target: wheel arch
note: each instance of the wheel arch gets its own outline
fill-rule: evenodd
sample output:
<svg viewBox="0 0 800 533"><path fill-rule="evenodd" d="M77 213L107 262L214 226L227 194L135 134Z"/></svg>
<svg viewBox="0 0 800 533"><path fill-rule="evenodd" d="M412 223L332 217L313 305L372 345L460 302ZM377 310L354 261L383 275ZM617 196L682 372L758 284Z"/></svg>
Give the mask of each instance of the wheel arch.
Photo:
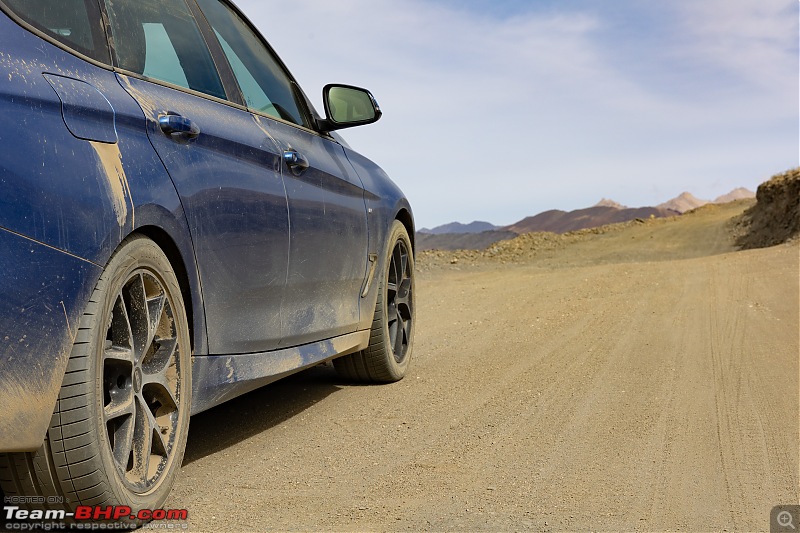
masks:
<svg viewBox="0 0 800 533"><path fill-rule="evenodd" d="M164 229L157 226L150 225L137 228L134 234L140 234L150 239L163 251L173 268L180 287L187 317L192 348L193 352L198 347L204 344L197 335L201 335L204 330L201 322L196 322L203 319L202 302L197 302L201 306L196 308L192 280L191 280L184 255L175 241Z"/></svg>
<svg viewBox="0 0 800 533"><path fill-rule="evenodd" d="M412 251L415 252L415 236L414 221L412 215L407 209L403 208L396 214L395 219L401 222L405 227L408 232L412 247Z"/></svg>

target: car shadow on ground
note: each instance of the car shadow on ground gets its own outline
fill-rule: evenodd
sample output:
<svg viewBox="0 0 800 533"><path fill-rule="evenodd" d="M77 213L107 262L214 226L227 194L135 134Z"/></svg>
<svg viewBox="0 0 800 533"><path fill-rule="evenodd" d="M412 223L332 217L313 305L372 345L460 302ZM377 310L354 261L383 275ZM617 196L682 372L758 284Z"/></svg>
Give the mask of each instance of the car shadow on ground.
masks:
<svg viewBox="0 0 800 533"><path fill-rule="evenodd" d="M189 433L183 463L183 467L197 460L225 449L273 427L301 413L330 395L350 385L341 379L330 365L318 365L238 397L209 410L191 417Z"/></svg>

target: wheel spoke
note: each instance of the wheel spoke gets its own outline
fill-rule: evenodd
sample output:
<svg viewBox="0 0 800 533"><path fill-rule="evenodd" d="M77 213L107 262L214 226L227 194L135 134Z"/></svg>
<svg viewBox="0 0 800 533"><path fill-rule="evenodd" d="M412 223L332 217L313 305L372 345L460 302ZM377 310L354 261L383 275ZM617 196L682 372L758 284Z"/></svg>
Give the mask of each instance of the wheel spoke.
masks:
<svg viewBox="0 0 800 533"><path fill-rule="evenodd" d="M177 339L173 338L169 339L164 339L156 338L154 341L153 352L142 365L142 369L146 377L147 376L161 374L166 372L175 359L175 355L178 347L177 343Z"/></svg>
<svg viewBox="0 0 800 533"><path fill-rule="evenodd" d="M120 350L126 349L131 352L125 360L133 361L133 337L131 325L124 299L122 294L119 294L116 299L112 310L111 319L106 337L106 348L110 348L113 346Z"/></svg>
<svg viewBox="0 0 800 533"><path fill-rule="evenodd" d="M408 319L408 320L403 319L403 328L402 332L403 340L404 345L408 345L410 339L411 331L413 324L412 320Z"/></svg>
<svg viewBox="0 0 800 533"><path fill-rule="evenodd" d="M155 429L153 433L152 455L156 456L159 460L167 457L170 450L169 442L164 440L169 434L171 428L161 428L158 424L154 417L152 421Z"/></svg>
<svg viewBox="0 0 800 533"><path fill-rule="evenodd" d="M411 295L410 288L410 280L405 280L401 286L394 301L394 302L398 309L398 312L403 314L406 319L410 318Z"/></svg>
<svg viewBox="0 0 800 533"><path fill-rule="evenodd" d="M158 331L161 320L164 313L166 301L165 295L163 293L159 295L151 298L147 299L148 321L148 332L146 344L146 348L150 347Z"/></svg>
<svg viewBox="0 0 800 533"><path fill-rule="evenodd" d="M179 404L177 396L178 383L177 380L177 373L174 367L170 366L157 373L150 374L144 373L143 378L144 385L158 400L160 404L167 407L171 410L175 410ZM159 416L157 412L155 416Z"/></svg>
<svg viewBox="0 0 800 533"><path fill-rule="evenodd" d="M393 348L395 356L395 358L402 358L404 354L403 345L404 347L404 326L402 318L398 317L396 328L395 335L393 339L394 344Z"/></svg>
<svg viewBox="0 0 800 533"><path fill-rule="evenodd" d="M115 428L112 434L113 441L112 444L112 453L116 462L123 472L126 470L133 444L135 424L135 415L131 412L129 416L121 421L115 421L111 426Z"/></svg>
<svg viewBox="0 0 800 533"><path fill-rule="evenodd" d="M139 274L130 280L123 290L123 297L125 297L126 304L133 341L133 346L136 359L139 360L145 355L148 347L149 330L150 330L144 283L142 274Z"/></svg>
<svg viewBox="0 0 800 533"><path fill-rule="evenodd" d="M401 296L405 299L410 295L411 291L411 278L406 277L402 281L399 286L398 291Z"/></svg>
<svg viewBox="0 0 800 533"><path fill-rule="evenodd" d="M149 424L152 429L150 434L149 458L147 463L146 478L148 480L152 477L157 474L159 463L167 457L170 449L168 442L165 442L164 437L170 434L172 429L171 427L162 427L149 408L146 413L149 420Z"/></svg>
<svg viewBox="0 0 800 533"><path fill-rule="evenodd" d="M402 282L407 280L408 256L404 249L399 246L398 247L400 254L398 282Z"/></svg>
<svg viewBox="0 0 800 533"><path fill-rule="evenodd" d="M111 402L104 407L104 417L106 422L113 421L118 418L128 415L135 415L134 395L130 389L118 389L115 391L111 391Z"/></svg>
<svg viewBox="0 0 800 533"><path fill-rule="evenodd" d="M394 301L393 301L388 304L387 309L387 323L390 325L396 321L398 317L398 312L397 307Z"/></svg>
<svg viewBox="0 0 800 533"><path fill-rule="evenodd" d="M393 277L395 283L399 284L402 280L402 253L399 246L397 246L394 251L392 260L393 272L394 276Z"/></svg>
<svg viewBox="0 0 800 533"><path fill-rule="evenodd" d="M397 295L398 288L397 284L390 281L391 282L387 282L387 287L388 297L391 299L396 293Z"/></svg>
<svg viewBox="0 0 800 533"><path fill-rule="evenodd" d="M104 351L104 362L107 363L111 362L116 363L123 363L134 364L134 357L133 350L130 348L110 345L110 341L106 341L107 345L108 345Z"/></svg>
<svg viewBox="0 0 800 533"><path fill-rule="evenodd" d="M133 467L130 471L133 477L133 481L138 484L146 484L148 476L150 459L152 448L153 427L152 420L152 416L142 397L137 394L136 403L135 428L133 438Z"/></svg>
<svg viewBox="0 0 800 533"><path fill-rule="evenodd" d="M412 317L412 313L410 303L407 299L397 303L397 311L398 315L402 317L404 320L409 321Z"/></svg>

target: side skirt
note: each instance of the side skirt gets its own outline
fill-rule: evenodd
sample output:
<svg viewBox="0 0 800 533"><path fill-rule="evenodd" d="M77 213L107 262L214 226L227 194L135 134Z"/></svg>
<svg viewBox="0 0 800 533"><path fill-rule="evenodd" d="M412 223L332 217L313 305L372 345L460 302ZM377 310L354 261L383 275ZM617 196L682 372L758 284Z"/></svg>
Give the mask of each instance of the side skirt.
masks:
<svg viewBox="0 0 800 533"><path fill-rule="evenodd" d="M193 356L192 361L192 414L197 414L238 396L302 370L337 357L365 349L369 342L369 331L361 331L296 347L251 354L216 356Z"/></svg>

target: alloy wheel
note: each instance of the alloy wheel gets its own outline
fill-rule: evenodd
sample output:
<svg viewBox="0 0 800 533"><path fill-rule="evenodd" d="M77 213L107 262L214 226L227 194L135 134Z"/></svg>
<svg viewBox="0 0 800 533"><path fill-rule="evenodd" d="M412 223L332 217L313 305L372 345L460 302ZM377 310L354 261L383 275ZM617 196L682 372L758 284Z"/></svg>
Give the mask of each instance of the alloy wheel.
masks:
<svg viewBox="0 0 800 533"><path fill-rule="evenodd" d="M393 250L388 271L387 290L387 322L391 347L395 360L399 363L403 361L407 354L412 331L413 322L412 267L408 250L404 241L398 240Z"/></svg>
<svg viewBox="0 0 800 533"><path fill-rule="evenodd" d="M180 351L186 348L179 345L172 304L162 282L153 272L142 269L133 272L116 296L108 323L103 352L103 421L114 462L121 479L134 493L143 494L157 486L176 450L175 441L179 432L179 412L181 384Z"/></svg>

